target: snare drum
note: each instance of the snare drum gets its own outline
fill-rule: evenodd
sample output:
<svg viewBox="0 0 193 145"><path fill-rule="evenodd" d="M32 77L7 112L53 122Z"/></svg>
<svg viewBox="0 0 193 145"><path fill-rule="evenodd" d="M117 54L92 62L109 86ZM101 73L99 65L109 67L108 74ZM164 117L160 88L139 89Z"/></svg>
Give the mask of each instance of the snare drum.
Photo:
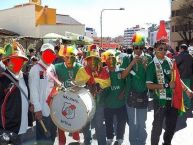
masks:
<svg viewBox="0 0 193 145"><path fill-rule="evenodd" d="M53 121L56 125L59 128L65 131L72 132L78 131L84 127L87 123L87 122L91 121L95 113L96 106L93 97L90 92L90 91L84 88L75 86L65 91L66 92L60 91L53 99L50 108L51 113L51 117Z"/></svg>

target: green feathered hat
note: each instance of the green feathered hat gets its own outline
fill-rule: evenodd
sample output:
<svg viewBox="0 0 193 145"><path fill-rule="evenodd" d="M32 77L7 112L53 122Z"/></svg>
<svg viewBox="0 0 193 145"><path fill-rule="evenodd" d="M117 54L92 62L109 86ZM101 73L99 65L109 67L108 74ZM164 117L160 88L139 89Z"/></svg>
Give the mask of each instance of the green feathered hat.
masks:
<svg viewBox="0 0 193 145"><path fill-rule="evenodd" d="M28 59L26 55L25 54L24 49L20 43L19 45L19 43L15 41L11 44L6 44L4 47L4 53L2 59L2 61L4 61L8 59L16 57L20 57L24 59L26 61L28 61Z"/></svg>

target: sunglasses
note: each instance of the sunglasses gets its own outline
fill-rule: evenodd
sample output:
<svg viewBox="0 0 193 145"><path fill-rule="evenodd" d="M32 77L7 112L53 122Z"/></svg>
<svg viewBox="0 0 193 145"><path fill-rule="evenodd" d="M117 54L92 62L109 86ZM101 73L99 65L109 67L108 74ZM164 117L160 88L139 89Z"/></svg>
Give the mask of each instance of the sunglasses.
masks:
<svg viewBox="0 0 193 145"><path fill-rule="evenodd" d="M158 51L167 51L167 48L160 47L159 46Z"/></svg>
<svg viewBox="0 0 193 145"><path fill-rule="evenodd" d="M143 48L139 46L135 46L134 49L136 50L140 50L138 49L143 50Z"/></svg>

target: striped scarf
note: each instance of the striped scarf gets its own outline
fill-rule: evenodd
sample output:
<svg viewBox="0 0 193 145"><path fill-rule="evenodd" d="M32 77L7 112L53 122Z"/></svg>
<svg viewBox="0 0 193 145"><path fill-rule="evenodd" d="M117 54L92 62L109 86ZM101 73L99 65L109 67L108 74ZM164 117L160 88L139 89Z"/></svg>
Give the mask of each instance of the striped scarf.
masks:
<svg viewBox="0 0 193 145"><path fill-rule="evenodd" d="M153 60L155 65L156 71L157 81L158 79L158 84L165 84L164 74L163 69L160 62L156 56L155 56ZM160 90L156 90L156 93L158 97L159 95L160 105L165 105L167 99L166 94L166 89L158 89ZM164 61L165 59L168 63L170 67L171 70L172 68L172 64L171 60L167 57L165 55Z"/></svg>

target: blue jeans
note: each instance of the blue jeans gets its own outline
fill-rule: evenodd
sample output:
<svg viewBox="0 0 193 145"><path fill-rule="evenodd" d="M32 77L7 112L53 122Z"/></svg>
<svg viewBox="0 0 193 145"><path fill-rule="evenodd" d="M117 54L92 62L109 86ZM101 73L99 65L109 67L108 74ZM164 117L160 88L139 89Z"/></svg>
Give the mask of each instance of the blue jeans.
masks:
<svg viewBox="0 0 193 145"><path fill-rule="evenodd" d="M93 120L92 119L95 128L96 136L98 144L99 145L106 145L106 126L103 124L104 120L104 106L102 105L97 105L95 114Z"/></svg>
<svg viewBox="0 0 193 145"><path fill-rule="evenodd" d="M147 133L146 128L147 112L147 108L143 109L138 109L130 107L127 106L128 121L129 125L129 137L130 145L145 145L146 143Z"/></svg>
<svg viewBox="0 0 193 145"><path fill-rule="evenodd" d="M123 139L123 138L125 131L126 122L127 116L126 108L124 105L123 107L117 108L105 108L105 117L106 131L107 139L113 139L114 137L114 129L113 124L114 116L116 116L117 122L116 127L117 125L116 130L116 136L117 134L116 138L117 140L119 139Z"/></svg>

